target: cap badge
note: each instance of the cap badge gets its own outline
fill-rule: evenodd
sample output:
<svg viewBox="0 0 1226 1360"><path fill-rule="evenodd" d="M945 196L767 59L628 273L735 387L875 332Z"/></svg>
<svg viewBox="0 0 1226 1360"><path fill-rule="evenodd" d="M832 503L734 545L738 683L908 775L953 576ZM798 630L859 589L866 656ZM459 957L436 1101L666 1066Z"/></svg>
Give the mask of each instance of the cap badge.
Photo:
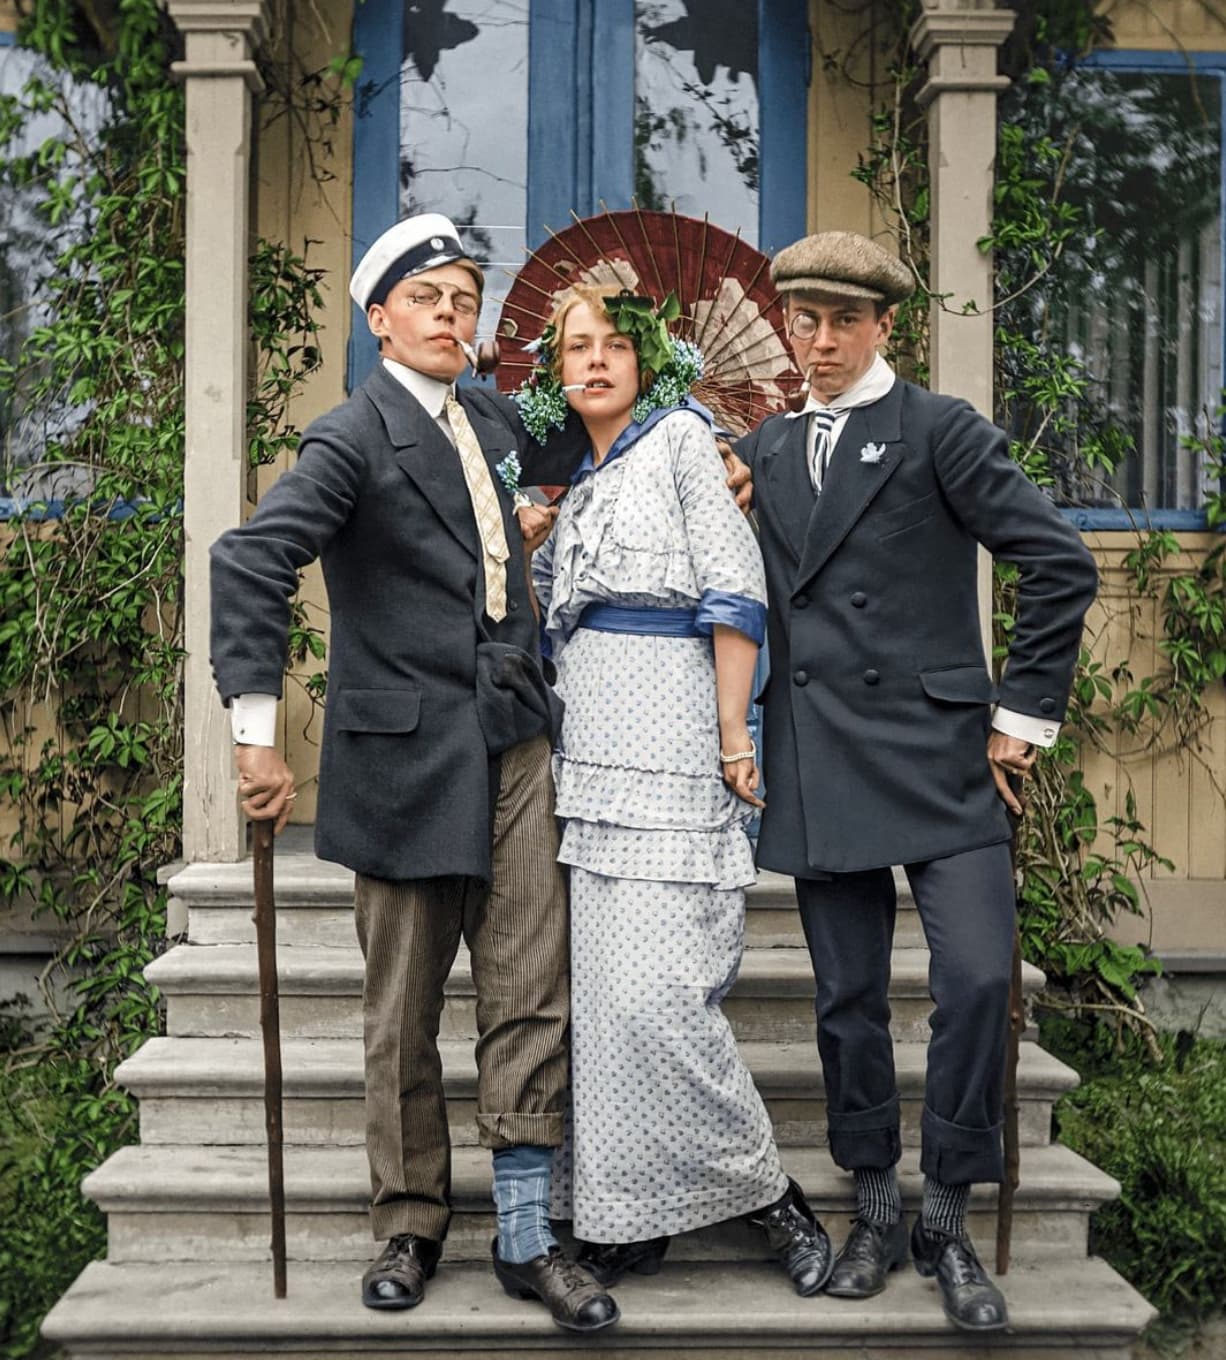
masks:
<svg viewBox="0 0 1226 1360"><path fill-rule="evenodd" d="M432 248L437 251L442 249L444 245L444 241L441 238L433 237L430 242Z"/></svg>

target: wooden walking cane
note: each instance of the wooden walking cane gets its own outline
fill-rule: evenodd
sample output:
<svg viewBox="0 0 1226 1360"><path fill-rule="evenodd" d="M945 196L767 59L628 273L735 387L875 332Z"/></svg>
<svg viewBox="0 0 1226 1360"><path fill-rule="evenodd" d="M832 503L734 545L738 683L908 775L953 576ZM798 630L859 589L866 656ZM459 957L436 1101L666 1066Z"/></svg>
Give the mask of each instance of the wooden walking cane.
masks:
<svg viewBox="0 0 1226 1360"><path fill-rule="evenodd" d="M252 843L256 933L260 999L260 1020L263 1043L265 1078L265 1116L268 1158L271 1235L275 1298L286 1298L286 1249L283 1162L282 1071L279 1024L279 1000L276 958L276 933L274 891L274 822L270 820L252 821Z"/></svg>
<svg viewBox="0 0 1226 1360"><path fill-rule="evenodd" d="M996 1255L996 1274L1007 1275L1010 1260L1014 1199L1020 1180L1019 1114L1017 1080L1021 1036L1024 1026L1024 1000L1022 991L1020 931L1015 923L1013 943L1008 1022L1008 1038L1004 1087L1004 1175L999 1188L997 1214ZM1010 844L1011 865L1016 889L1017 840L1021 818L1011 815L1012 838ZM1010 775L1008 782L1015 795L1021 800L1022 780Z"/></svg>

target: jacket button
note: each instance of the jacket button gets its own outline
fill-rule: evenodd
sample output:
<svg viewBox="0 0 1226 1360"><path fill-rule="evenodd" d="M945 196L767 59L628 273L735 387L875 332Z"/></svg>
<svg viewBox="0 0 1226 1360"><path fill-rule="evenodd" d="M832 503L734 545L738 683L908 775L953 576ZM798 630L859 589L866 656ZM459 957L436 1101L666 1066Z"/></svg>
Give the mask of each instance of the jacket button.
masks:
<svg viewBox="0 0 1226 1360"><path fill-rule="evenodd" d="M867 597L865 593L857 591L850 598L850 602L854 608L863 608L867 602Z"/></svg>
<svg viewBox="0 0 1226 1360"><path fill-rule="evenodd" d="M508 612L516 612L519 606L517 601L513 599L507 601Z"/></svg>
<svg viewBox="0 0 1226 1360"><path fill-rule="evenodd" d="M1039 707L1042 713L1050 713L1054 711L1056 706L1055 702L1052 698L1044 697L1039 702Z"/></svg>
<svg viewBox="0 0 1226 1360"><path fill-rule="evenodd" d="M802 610L808 607L810 600L808 596L803 594L794 598L792 602L793 608Z"/></svg>
<svg viewBox="0 0 1226 1360"><path fill-rule="evenodd" d="M876 685L880 680L879 672L875 669L869 668L863 674L863 680L866 685Z"/></svg>
<svg viewBox="0 0 1226 1360"><path fill-rule="evenodd" d="M793 678L795 686L804 687L808 682L809 677L805 670L801 669L794 672Z"/></svg>

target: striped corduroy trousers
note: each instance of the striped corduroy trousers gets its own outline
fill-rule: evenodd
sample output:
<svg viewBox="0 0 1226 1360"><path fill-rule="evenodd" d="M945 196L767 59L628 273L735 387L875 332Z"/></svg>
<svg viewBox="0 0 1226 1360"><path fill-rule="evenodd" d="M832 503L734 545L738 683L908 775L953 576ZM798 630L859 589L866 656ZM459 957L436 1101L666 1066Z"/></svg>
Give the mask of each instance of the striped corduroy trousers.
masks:
<svg viewBox="0 0 1226 1360"><path fill-rule="evenodd" d="M372 1186L371 1228L377 1240L408 1232L443 1240L449 1223L450 1142L437 1040L446 980L462 937L470 950L476 996L478 1089L477 1122L481 1144L494 1150L521 1144L558 1146L562 1141L568 1069L567 1032L569 1005L567 902L558 853L549 743L542 737L504 752L494 820L493 886L463 877L392 881L357 876L355 906L358 936L365 961L364 1006L366 1139Z"/></svg>

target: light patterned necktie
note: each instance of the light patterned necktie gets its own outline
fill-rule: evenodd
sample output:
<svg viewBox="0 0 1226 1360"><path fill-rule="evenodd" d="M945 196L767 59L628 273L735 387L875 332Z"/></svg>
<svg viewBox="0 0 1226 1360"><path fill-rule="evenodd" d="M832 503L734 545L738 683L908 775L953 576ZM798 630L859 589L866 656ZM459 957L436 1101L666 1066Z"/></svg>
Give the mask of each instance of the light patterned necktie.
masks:
<svg viewBox="0 0 1226 1360"><path fill-rule="evenodd" d="M444 402L444 410L454 435L473 509L482 547L486 605L485 611L494 622L502 620L507 612L506 563L509 557L509 550L499 502L488 465L476 435L461 405L450 393Z"/></svg>
<svg viewBox="0 0 1226 1360"><path fill-rule="evenodd" d="M816 409L811 412L811 418L814 423L814 442L810 468L810 477L816 492L820 494L828 471L832 447L831 435L834 424L842 413L831 409Z"/></svg>

